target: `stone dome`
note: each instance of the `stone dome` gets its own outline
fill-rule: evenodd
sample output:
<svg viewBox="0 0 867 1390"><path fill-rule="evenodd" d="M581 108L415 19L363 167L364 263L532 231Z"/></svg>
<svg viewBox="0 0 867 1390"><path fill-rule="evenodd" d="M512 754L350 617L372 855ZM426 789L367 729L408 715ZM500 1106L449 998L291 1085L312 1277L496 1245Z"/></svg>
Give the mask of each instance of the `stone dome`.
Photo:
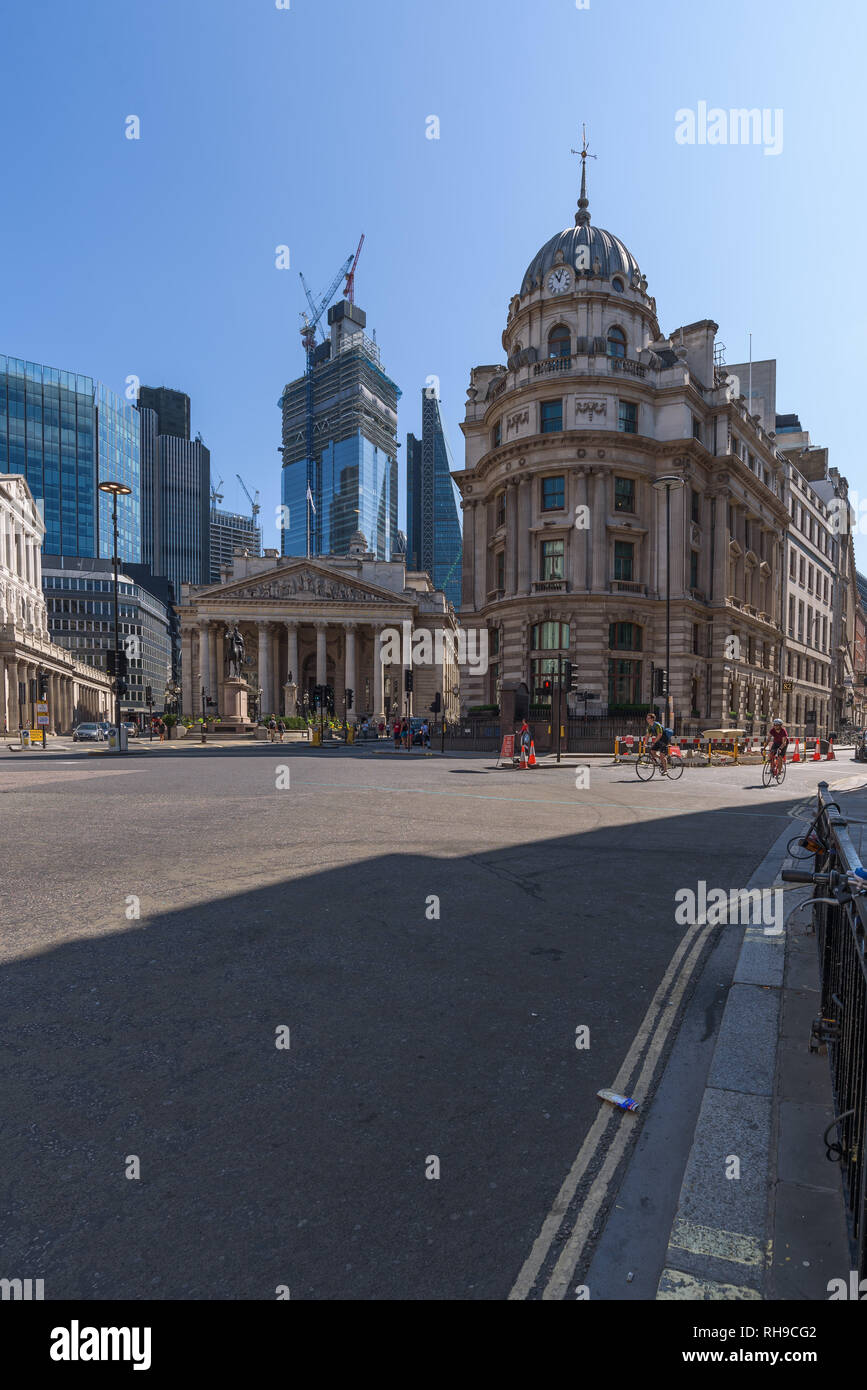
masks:
<svg viewBox="0 0 867 1390"><path fill-rule="evenodd" d="M627 288L631 286L633 275L641 279L641 271L635 258L620 239L606 230L592 225L588 221L564 230L554 236L541 248L528 267L522 282L522 293L528 293L539 285L552 267L561 264L568 265L579 274L592 275L597 274L606 280L616 275L622 276Z"/></svg>

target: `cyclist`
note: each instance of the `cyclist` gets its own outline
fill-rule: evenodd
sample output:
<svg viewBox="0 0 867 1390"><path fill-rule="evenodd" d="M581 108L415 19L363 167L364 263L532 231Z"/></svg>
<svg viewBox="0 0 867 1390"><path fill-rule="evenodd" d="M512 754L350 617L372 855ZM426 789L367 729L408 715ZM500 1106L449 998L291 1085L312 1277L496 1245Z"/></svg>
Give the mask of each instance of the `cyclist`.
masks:
<svg viewBox="0 0 867 1390"><path fill-rule="evenodd" d="M664 728L650 711L646 715L649 752L658 758L663 776L667 776L668 763L667 754L669 739Z"/></svg>
<svg viewBox="0 0 867 1390"><path fill-rule="evenodd" d="M780 757L784 762L789 739L788 734L780 718L776 717L773 721L763 750L767 753L769 748L772 762L772 769L775 776L778 771Z"/></svg>

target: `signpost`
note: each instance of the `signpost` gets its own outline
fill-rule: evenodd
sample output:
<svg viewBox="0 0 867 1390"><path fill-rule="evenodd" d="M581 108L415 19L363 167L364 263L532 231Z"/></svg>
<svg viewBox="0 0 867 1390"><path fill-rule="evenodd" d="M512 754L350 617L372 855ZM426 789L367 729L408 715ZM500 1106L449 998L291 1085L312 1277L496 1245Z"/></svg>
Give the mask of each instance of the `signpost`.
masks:
<svg viewBox="0 0 867 1390"><path fill-rule="evenodd" d="M37 729L41 731L41 746L44 752L47 742L47 731L49 723L49 713L47 701L42 700L35 701L35 720Z"/></svg>

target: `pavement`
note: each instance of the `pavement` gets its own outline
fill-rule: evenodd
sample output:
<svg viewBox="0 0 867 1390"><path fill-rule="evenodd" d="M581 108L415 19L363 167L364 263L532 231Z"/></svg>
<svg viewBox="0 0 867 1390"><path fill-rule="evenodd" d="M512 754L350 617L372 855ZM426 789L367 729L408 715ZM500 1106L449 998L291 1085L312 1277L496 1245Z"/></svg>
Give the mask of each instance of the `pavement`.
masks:
<svg viewBox="0 0 867 1390"><path fill-rule="evenodd" d="M815 1161L815 1132L827 1109L827 1060L804 1055L802 1020L813 1008L809 940L789 931L769 948L733 926L675 920L676 895L700 880L737 887L768 881L820 778L867 780L850 761L794 766L783 788L763 788L755 768L688 769L679 782L639 783L631 766L591 765L589 785L571 768L495 772L496 755L367 757L350 748L324 753L296 744L188 745L186 741L147 748L147 757L90 757L86 745L0 757L7 902L2 943L4 1125L0 1134L0 1170L7 1175L3 1277L45 1278L45 1298L271 1299L281 1284L297 1299L563 1299L588 1286L593 1298L663 1298L675 1273L701 1298L711 1285L780 1298L824 1239L827 1268L834 1264L833 1183ZM632 1115L598 1101L601 1086L623 1091L640 1101ZM754 1267L769 1238L780 1258L760 1282ZM740 1159L740 1179L719 1177L730 1154ZM816 1192L816 1231L799 1214ZM808 1278L793 1297L822 1297ZM707 1231L741 1237L725 1247Z"/></svg>

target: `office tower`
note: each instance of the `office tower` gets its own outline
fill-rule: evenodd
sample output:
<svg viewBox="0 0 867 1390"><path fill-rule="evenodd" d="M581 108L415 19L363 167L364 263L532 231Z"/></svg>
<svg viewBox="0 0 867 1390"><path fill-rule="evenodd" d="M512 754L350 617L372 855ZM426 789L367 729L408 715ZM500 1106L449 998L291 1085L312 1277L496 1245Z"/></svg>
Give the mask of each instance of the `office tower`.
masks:
<svg viewBox="0 0 867 1390"><path fill-rule="evenodd" d="M179 594L181 582L200 584L210 582L210 455L200 436L190 440L190 400L184 393L163 387L153 388L142 386L139 393L138 408L141 423L142 525L142 558L155 575L169 578Z"/></svg>
<svg viewBox="0 0 867 1390"><path fill-rule="evenodd" d="M311 383L305 375L288 384L280 401L282 412L282 503L290 510L283 531L283 554L346 555L355 532L362 531L377 558L391 560L397 529L397 403L401 392L383 370L378 345L365 334L366 314L345 298L328 310L329 338L315 349ZM312 458L308 458L308 386L312 386ZM307 501L308 485L312 504Z"/></svg>
<svg viewBox="0 0 867 1390"><path fill-rule="evenodd" d="M253 518L224 511L212 506L210 510L210 582L219 583L221 568L231 567L235 551L239 550L255 557L261 556L261 529Z"/></svg>
<svg viewBox="0 0 867 1390"><path fill-rule="evenodd" d="M123 560L141 561L140 420L133 405L90 377L0 355L0 473L22 473L43 513L46 529L43 551L47 554L110 558L112 553L111 498L97 492L97 482L110 478L127 484L131 494L118 499L119 552Z"/></svg>
<svg viewBox="0 0 867 1390"><path fill-rule="evenodd" d="M410 568L429 572L435 588L443 590L457 609L461 606L462 534L455 488L451 476L453 465L442 419L439 400L433 387L425 387L422 392L422 438L407 435L407 549Z"/></svg>

